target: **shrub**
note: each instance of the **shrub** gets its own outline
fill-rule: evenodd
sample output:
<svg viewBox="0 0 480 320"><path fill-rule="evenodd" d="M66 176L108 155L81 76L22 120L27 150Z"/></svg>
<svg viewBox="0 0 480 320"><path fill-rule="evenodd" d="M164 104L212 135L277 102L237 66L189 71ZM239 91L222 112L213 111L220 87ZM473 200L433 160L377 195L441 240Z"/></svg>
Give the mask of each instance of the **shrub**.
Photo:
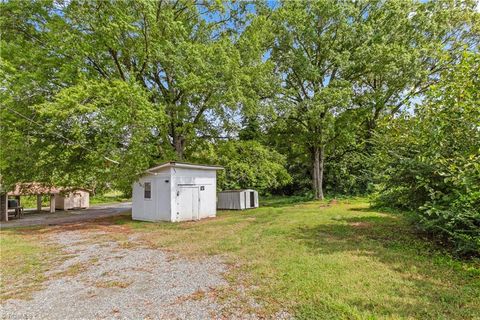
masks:
<svg viewBox="0 0 480 320"><path fill-rule="evenodd" d="M438 86L433 87L428 93L423 104L416 109L415 115L405 115L384 126L383 134L378 136L377 160L379 167L377 204L414 211L418 226L438 239L445 244L452 245L457 253L465 255L480 255L480 107L480 79L478 75L480 70L480 58L474 55L466 54L461 62L452 69L445 71Z"/></svg>

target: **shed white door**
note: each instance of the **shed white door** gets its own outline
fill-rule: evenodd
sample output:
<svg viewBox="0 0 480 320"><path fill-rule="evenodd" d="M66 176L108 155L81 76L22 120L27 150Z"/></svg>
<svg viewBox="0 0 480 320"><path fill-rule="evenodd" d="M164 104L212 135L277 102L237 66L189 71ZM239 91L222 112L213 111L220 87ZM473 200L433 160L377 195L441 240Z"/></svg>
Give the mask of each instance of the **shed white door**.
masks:
<svg viewBox="0 0 480 320"><path fill-rule="evenodd" d="M183 186L178 189L177 198L177 221L181 221L198 220L199 218L199 191L198 187L192 186Z"/></svg>

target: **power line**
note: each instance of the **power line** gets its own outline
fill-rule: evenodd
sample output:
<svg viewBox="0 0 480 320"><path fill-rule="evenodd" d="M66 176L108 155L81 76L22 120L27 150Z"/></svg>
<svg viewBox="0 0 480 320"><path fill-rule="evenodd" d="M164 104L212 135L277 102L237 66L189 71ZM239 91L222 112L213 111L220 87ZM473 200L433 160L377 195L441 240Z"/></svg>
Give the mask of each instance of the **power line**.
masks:
<svg viewBox="0 0 480 320"><path fill-rule="evenodd" d="M98 152L94 150L84 146L66 137L59 133L50 131L51 132L55 135L69 142L70 143L75 144L84 149L88 151L93 152L98 154ZM3 107L5 108L30 122L36 124L36 125L41 127L47 129L44 125L32 119L31 119L17 111L6 106ZM117 161L109 158L105 156L101 155L104 159L108 161L117 164L121 164Z"/></svg>

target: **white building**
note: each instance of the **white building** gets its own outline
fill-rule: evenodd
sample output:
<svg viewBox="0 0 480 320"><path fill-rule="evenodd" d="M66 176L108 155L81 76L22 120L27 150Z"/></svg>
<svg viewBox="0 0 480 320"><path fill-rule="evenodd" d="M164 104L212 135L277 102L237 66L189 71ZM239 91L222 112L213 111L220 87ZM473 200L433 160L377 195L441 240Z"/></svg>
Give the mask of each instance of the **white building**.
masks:
<svg viewBox="0 0 480 320"><path fill-rule="evenodd" d="M89 208L89 191L82 189L77 189L70 191L66 192L62 192L55 194L55 209L66 210L72 209L83 208L81 209Z"/></svg>
<svg viewBox="0 0 480 320"><path fill-rule="evenodd" d="M181 221L198 220L204 218L216 216L216 171L224 169L222 167L209 165L201 165L177 162L167 162L156 167L149 169L133 184L132 201L132 219L136 220L151 221Z"/></svg>
<svg viewBox="0 0 480 320"><path fill-rule="evenodd" d="M254 190L250 189L244 189L242 190L229 190L223 191L218 193L218 199L217 208L227 210L240 210L252 208L257 208L259 205L258 196L258 192Z"/></svg>

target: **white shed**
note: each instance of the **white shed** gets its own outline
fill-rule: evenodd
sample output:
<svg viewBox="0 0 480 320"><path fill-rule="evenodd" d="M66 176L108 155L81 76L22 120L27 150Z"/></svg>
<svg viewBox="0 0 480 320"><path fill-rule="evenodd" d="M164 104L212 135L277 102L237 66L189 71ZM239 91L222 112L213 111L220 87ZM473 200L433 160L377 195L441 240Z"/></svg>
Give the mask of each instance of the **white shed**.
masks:
<svg viewBox="0 0 480 320"><path fill-rule="evenodd" d="M218 197L217 209L236 210L240 210L252 208L257 208L259 205L258 196L258 192L254 190L250 189L245 189L241 190L228 190L219 192Z"/></svg>
<svg viewBox="0 0 480 320"><path fill-rule="evenodd" d="M89 207L89 191L82 189L75 189L70 191L66 191L55 194L55 209L66 210L81 208L84 209Z"/></svg>
<svg viewBox="0 0 480 320"><path fill-rule="evenodd" d="M177 162L167 162L156 167L149 169L133 184L132 201L132 219L136 220L151 221L181 221L198 220L204 218L216 216L216 171L224 169L219 166L194 164Z"/></svg>

